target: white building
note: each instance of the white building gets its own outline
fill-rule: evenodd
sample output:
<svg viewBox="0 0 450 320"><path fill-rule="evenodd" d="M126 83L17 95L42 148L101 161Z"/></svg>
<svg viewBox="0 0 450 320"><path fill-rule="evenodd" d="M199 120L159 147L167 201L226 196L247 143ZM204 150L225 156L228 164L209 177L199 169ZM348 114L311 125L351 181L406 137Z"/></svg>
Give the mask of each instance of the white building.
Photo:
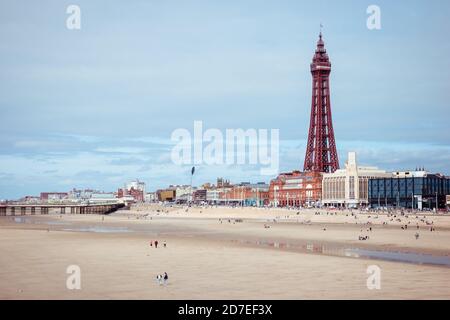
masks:
<svg viewBox="0 0 450 320"><path fill-rule="evenodd" d="M345 164L345 168L336 170L334 173L324 173L322 183L322 204L329 206L336 206L355 207L368 204L368 180L371 178L379 178L392 177L392 173L389 173L376 167L362 166L357 166L356 156L356 152L348 152L348 160Z"/></svg>
<svg viewBox="0 0 450 320"><path fill-rule="evenodd" d="M206 198L207 202L210 203L218 203L221 201L220 196L221 193L223 193L223 189L222 188L220 189L207 189Z"/></svg>
<svg viewBox="0 0 450 320"><path fill-rule="evenodd" d="M191 193L196 190L195 189L194 186L191 191L191 185L177 185L175 186L170 186L174 188L175 188L175 199L178 200L189 201L187 200L191 199Z"/></svg>
<svg viewBox="0 0 450 320"><path fill-rule="evenodd" d="M115 193L109 192L94 192L88 200L89 203L116 203L119 201L118 200Z"/></svg>
<svg viewBox="0 0 450 320"><path fill-rule="evenodd" d="M125 189L128 191L130 191L132 187L135 191L136 190L142 191L145 196L146 192L146 187L145 182L142 182L137 179L135 180L134 180L125 184Z"/></svg>
<svg viewBox="0 0 450 320"><path fill-rule="evenodd" d="M156 202L157 200L157 196L156 192L149 192L144 195L144 201L147 202Z"/></svg>
<svg viewBox="0 0 450 320"><path fill-rule="evenodd" d="M82 190L72 189L74 190L69 191L68 195L68 199L73 202L80 202L89 200L92 196L92 195L98 193L102 193L99 191L94 190L90 189L86 189Z"/></svg>

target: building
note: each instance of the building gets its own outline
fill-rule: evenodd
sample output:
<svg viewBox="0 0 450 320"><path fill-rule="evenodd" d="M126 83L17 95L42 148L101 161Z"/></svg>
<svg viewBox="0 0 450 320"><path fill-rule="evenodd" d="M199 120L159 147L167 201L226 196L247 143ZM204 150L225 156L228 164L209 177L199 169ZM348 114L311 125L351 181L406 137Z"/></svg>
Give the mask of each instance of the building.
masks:
<svg viewBox="0 0 450 320"><path fill-rule="evenodd" d="M368 193L368 198L369 204L373 207L392 207L411 208L420 210L425 209L445 208L446 204L446 196L450 194L450 178L439 174L431 174L423 170L418 171L414 171L394 172L392 178L375 178L369 180Z"/></svg>
<svg viewBox="0 0 450 320"><path fill-rule="evenodd" d="M132 189L142 191L143 194L147 193L146 192L146 186L145 182L140 181L137 179L136 179L125 184L125 190L131 191L130 190Z"/></svg>
<svg viewBox="0 0 450 320"><path fill-rule="evenodd" d="M136 188L132 187L128 190L127 191L127 195L128 195L132 196L135 200L137 202L144 202L144 190L138 189L134 189Z"/></svg>
<svg viewBox="0 0 450 320"><path fill-rule="evenodd" d="M142 190L136 189L133 187L129 188L131 189L118 189L117 196L118 198L122 198L131 197L133 198L135 202L144 202L144 191Z"/></svg>
<svg viewBox="0 0 450 320"><path fill-rule="evenodd" d="M207 182L201 185L202 190L203 189L207 189L206 190L214 188L215 186L209 182Z"/></svg>
<svg viewBox="0 0 450 320"><path fill-rule="evenodd" d="M312 77L312 98L310 120L310 124L303 171L325 172L328 173L339 169L339 164L334 135L330 98L330 90L329 77L331 70L331 64L328 57L322 37L322 33L320 33L317 47L310 66Z"/></svg>
<svg viewBox="0 0 450 320"><path fill-rule="evenodd" d="M57 201L65 199L68 197L68 193L66 192L41 192L40 195L40 200L43 201Z"/></svg>
<svg viewBox="0 0 450 320"><path fill-rule="evenodd" d="M264 182L259 182L255 184L250 184L246 187L249 189L249 193L246 194L245 203L247 205L260 207L261 206L266 206L270 204L269 195L269 191L270 185Z"/></svg>
<svg viewBox="0 0 450 320"><path fill-rule="evenodd" d="M246 206L262 206L269 205L269 185L264 182L253 183L247 182L243 182L228 188L220 188L225 190L220 194L221 200L227 204L232 204Z"/></svg>
<svg viewBox="0 0 450 320"><path fill-rule="evenodd" d="M114 202L118 202L118 200L116 194L112 192L95 192L91 194L91 196L88 201L90 203Z"/></svg>
<svg viewBox="0 0 450 320"><path fill-rule="evenodd" d="M197 189L199 190L195 190L192 195L192 201L196 203L200 203L208 201L207 200L207 190L205 189Z"/></svg>
<svg viewBox="0 0 450 320"><path fill-rule="evenodd" d="M193 188L192 189L190 185L177 185L173 186L169 186L172 188L175 188L175 198L177 202L186 202L190 201Z"/></svg>
<svg viewBox="0 0 450 320"><path fill-rule="evenodd" d="M388 178L392 177L392 174L374 167L362 166L357 166L356 152L349 152L347 161L344 169L339 169L332 173L324 173L322 180L322 205L328 206L349 207L368 206L368 181L372 178Z"/></svg>
<svg viewBox="0 0 450 320"><path fill-rule="evenodd" d="M19 198L19 202L30 204L36 204L41 202L41 198L37 196L33 196L29 195L24 197L20 199Z"/></svg>
<svg viewBox="0 0 450 320"><path fill-rule="evenodd" d="M223 189L219 189L216 188L212 189L207 189L206 197L206 201L210 204L219 204L224 201L221 198L221 194L223 194Z"/></svg>
<svg viewBox="0 0 450 320"><path fill-rule="evenodd" d="M306 172L295 171L281 174L275 179L271 180L269 191L269 200L271 205L277 207L290 207L313 206L320 205L322 188L322 173L318 172Z"/></svg>
<svg viewBox="0 0 450 320"><path fill-rule="evenodd" d="M227 188L232 186L229 180L227 180L221 177L217 178L217 188Z"/></svg>
<svg viewBox="0 0 450 320"><path fill-rule="evenodd" d="M170 202L175 201L176 197L176 190L173 188L169 188L167 189L159 190L156 192L157 196L157 200L160 201L164 202L166 201Z"/></svg>
<svg viewBox="0 0 450 320"><path fill-rule="evenodd" d="M129 197L133 198L135 202L144 202L145 199L146 189L145 183L140 181L137 179L130 182L126 183L125 182L124 188L120 188L117 193L117 197L122 199L129 198Z"/></svg>
<svg viewBox="0 0 450 320"><path fill-rule="evenodd" d="M145 202L150 203L157 201L157 196L156 192L147 192L144 196L144 200Z"/></svg>
<svg viewBox="0 0 450 320"><path fill-rule="evenodd" d="M78 202L89 201L87 200L91 199L92 195L97 193L101 193L101 192L96 190L90 189L83 189L85 190L78 189L80 190L73 188L68 194L68 199L73 202Z"/></svg>

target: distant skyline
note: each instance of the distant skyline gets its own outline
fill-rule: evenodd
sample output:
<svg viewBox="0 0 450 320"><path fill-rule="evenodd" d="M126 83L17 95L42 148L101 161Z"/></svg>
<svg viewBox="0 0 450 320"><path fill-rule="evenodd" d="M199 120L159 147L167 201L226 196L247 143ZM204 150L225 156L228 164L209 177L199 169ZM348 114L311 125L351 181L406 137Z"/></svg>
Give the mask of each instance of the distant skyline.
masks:
<svg viewBox="0 0 450 320"><path fill-rule="evenodd" d="M170 160L171 134L177 128L193 129L194 120L201 120L207 128L280 129L280 171L302 170L308 131L311 94L311 76L309 68L322 22L325 45L332 64L330 80L333 122L340 165L344 166L348 151L356 151L359 164L375 166L389 171L414 169L419 166L433 172L450 174L450 45L446 32L450 29L448 1L332 1L90 1L46 1L2 0L0 6L0 199L16 198L45 191L66 191L75 187L113 191L129 180L138 178L146 183L149 191L175 184L190 184L190 165L176 166ZM268 181L273 177L261 176L257 166L211 166L199 165L193 179L196 185L223 177L232 181ZM81 7L81 30L68 30L66 9L71 3ZM373 3L381 8L381 30L368 30L366 8Z"/></svg>

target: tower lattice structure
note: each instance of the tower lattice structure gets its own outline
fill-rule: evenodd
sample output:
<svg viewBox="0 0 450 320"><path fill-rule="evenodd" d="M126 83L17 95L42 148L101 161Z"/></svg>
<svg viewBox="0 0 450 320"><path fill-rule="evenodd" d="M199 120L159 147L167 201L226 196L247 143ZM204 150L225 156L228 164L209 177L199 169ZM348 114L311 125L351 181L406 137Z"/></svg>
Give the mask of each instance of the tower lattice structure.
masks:
<svg viewBox="0 0 450 320"><path fill-rule="evenodd" d="M320 33L315 53L310 67L312 76L312 99L309 132L304 164L304 171L327 172L333 172L339 169L339 164L332 122L332 116L330 98L330 92L329 77L331 70L331 64L322 39L322 33Z"/></svg>

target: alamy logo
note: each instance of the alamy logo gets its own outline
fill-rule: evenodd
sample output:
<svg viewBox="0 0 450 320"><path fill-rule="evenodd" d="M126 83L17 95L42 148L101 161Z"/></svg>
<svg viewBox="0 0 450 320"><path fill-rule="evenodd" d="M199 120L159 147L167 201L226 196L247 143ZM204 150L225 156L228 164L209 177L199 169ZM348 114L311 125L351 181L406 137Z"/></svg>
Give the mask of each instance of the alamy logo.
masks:
<svg viewBox="0 0 450 320"><path fill-rule="evenodd" d="M368 289L371 290L375 289L380 290L381 288L381 270L379 266L375 265L370 265L369 267L368 265L366 272L369 276L367 279L366 284Z"/></svg>
<svg viewBox="0 0 450 320"><path fill-rule="evenodd" d="M77 5L69 5L66 10L66 13L71 15L66 19L66 25L67 29L72 30L77 30L81 29L81 10L79 6Z"/></svg>
<svg viewBox="0 0 450 320"><path fill-rule="evenodd" d="M225 129L225 136L221 130L212 128L208 129L203 132L203 121L194 121L194 130L193 135L186 129L179 128L173 131L171 136L171 140L176 143L171 153L172 162L178 165L199 165L203 164L210 165L229 165L236 164L243 165L245 164L261 166L260 175L274 175L278 173L279 165L279 129L271 129L269 138L269 129Z"/></svg>
<svg viewBox="0 0 450 320"><path fill-rule="evenodd" d="M366 13L370 15L367 19L366 25L369 30L380 30L381 28L381 10L379 6L375 5L371 5L367 7Z"/></svg>
<svg viewBox="0 0 450 320"><path fill-rule="evenodd" d="M66 285L67 289L72 290L80 290L81 288L81 270L79 266L77 265L71 265L67 267L66 272L69 275L66 281Z"/></svg>

